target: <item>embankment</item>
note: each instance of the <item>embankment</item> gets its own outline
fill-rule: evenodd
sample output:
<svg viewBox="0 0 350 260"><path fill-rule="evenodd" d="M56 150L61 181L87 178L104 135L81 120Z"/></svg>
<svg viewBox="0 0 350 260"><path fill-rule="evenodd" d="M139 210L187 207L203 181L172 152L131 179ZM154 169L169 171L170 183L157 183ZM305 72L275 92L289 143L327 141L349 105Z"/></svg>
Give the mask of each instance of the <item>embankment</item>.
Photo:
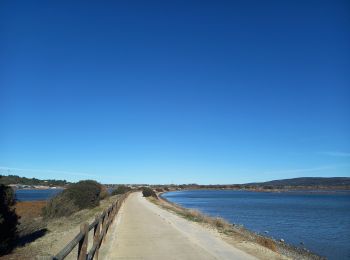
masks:
<svg viewBox="0 0 350 260"><path fill-rule="evenodd" d="M50 256L56 254L80 232L80 225L84 222L90 223L94 220L96 215L100 214L114 202L119 196L112 196L100 201L99 206L93 208L81 210L69 216L50 219L44 219L41 215L41 209L46 205L46 201L26 202L19 202L16 206L16 212L21 216L19 229L21 233L22 240L18 247L15 248L11 254L0 257L1 260L20 259L27 260ZM76 259L76 254L72 254L66 259Z"/></svg>
<svg viewBox="0 0 350 260"><path fill-rule="evenodd" d="M196 222L204 226L217 230L221 235L224 240L238 248L254 255L261 259L267 258L263 256L269 251L277 253L281 258L298 259L311 259L313 260L326 259L305 249L293 246L281 241L277 241L269 237L255 233L247 229L242 226L229 223L223 219L210 217L198 211L187 209L169 201L162 196L162 193L158 194L159 199L148 199L151 201L161 207L191 221Z"/></svg>

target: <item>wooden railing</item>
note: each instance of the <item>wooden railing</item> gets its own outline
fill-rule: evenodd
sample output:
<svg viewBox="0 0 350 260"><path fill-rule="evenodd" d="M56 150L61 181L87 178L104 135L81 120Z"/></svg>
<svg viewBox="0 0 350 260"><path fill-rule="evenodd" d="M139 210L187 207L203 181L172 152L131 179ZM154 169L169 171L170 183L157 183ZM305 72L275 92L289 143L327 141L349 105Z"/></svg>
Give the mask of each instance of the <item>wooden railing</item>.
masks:
<svg viewBox="0 0 350 260"><path fill-rule="evenodd" d="M85 260L98 259L99 250L102 243L105 239L108 230L110 226L118 212L122 204L130 193L127 193L123 195L99 216L96 216L95 220L91 224L85 223L81 224L80 228L80 232L76 235L74 239L69 242L57 255L51 257L52 260L61 260L68 256L72 252L74 248L78 245L78 249L77 260ZM88 250L89 231L93 230L93 243L89 251Z"/></svg>

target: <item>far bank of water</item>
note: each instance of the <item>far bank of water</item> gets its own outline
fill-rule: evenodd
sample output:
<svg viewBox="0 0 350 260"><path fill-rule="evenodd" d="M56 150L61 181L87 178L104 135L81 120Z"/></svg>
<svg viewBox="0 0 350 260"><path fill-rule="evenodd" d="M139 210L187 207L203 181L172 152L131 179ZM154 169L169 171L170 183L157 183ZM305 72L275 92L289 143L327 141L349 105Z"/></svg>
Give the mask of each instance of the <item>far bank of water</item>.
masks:
<svg viewBox="0 0 350 260"><path fill-rule="evenodd" d="M42 189L44 190L38 189L20 189L15 191L16 199L19 201L34 201L47 200L51 198L61 192L64 189Z"/></svg>
<svg viewBox="0 0 350 260"><path fill-rule="evenodd" d="M232 223L242 224L247 228L253 231L279 239L283 238L288 243L298 246L307 248L330 259L350 259L350 193L346 192L338 192L326 194L322 193L296 192L269 193L242 191L223 190L195 190L191 191L185 191L169 192L162 195L165 198L184 207L189 208L196 209L211 216L220 216Z"/></svg>

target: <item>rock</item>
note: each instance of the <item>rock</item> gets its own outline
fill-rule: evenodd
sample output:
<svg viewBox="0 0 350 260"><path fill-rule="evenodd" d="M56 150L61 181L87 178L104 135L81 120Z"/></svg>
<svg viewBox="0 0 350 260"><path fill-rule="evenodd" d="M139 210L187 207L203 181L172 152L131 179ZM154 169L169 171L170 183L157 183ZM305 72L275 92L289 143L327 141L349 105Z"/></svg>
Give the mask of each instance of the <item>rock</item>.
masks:
<svg viewBox="0 0 350 260"><path fill-rule="evenodd" d="M268 234L270 232L268 231L264 231L265 234Z"/></svg>

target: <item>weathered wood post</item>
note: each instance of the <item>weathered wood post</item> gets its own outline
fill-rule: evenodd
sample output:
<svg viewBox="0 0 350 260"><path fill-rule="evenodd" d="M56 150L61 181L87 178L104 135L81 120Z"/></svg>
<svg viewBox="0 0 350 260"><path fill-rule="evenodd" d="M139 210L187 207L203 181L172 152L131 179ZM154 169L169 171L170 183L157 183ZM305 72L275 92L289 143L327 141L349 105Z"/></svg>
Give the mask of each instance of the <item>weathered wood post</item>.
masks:
<svg viewBox="0 0 350 260"><path fill-rule="evenodd" d="M85 235L83 237L79 242L78 253L78 260L86 260L87 256L88 237L89 226L88 223L83 223L80 227L80 232Z"/></svg>
<svg viewBox="0 0 350 260"><path fill-rule="evenodd" d="M94 227L94 233L93 242L93 246L96 246L96 250L94 256L95 259L98 260L99 249L100 245L98 243L100 236L101 228L101 224L102 220L100 216L96 216L95 220L96 220L98 224Z"/></svg>

